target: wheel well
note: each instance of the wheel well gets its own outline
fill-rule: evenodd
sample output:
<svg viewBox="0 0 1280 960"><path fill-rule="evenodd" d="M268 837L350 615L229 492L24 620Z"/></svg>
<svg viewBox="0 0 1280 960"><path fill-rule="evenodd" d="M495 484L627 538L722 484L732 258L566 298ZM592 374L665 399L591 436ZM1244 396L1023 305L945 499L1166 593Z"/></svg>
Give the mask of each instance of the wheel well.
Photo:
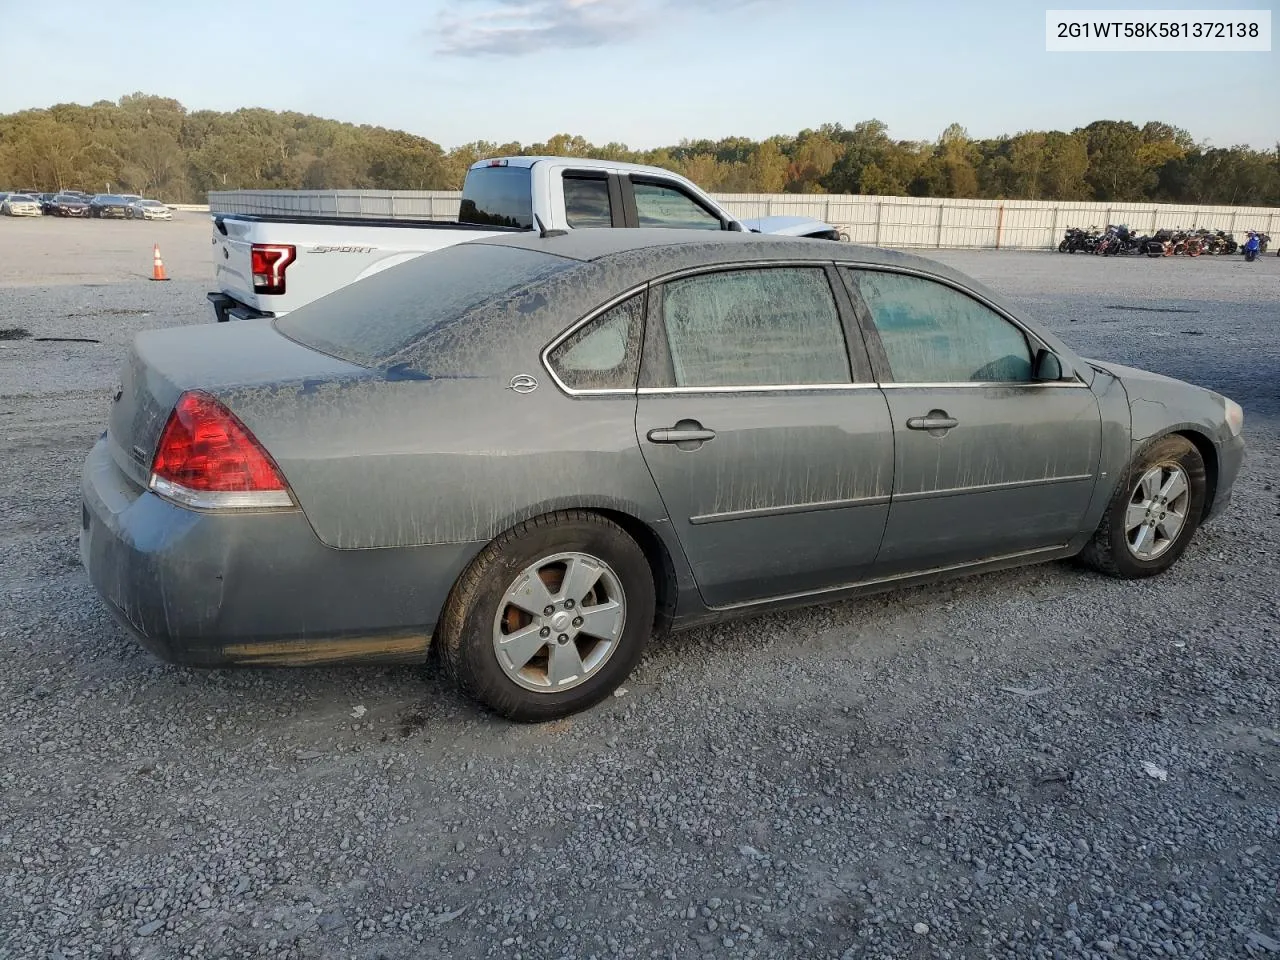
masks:
<svg viewBox="0 0 1280 960"><path fill-rule="evenodd" d="M614 522L639 544L653 573L656 597L655 630L660 633L668 630L674 618L678 592L674 564L665 543L649 525L631 515L618 511L600 508L591 508L590 512L596 513Z"/></svg>
<svg viewBox="0 0 1280 960"><path fill-rule="evenodd" d="M1206 483L1205 503L1201 515L1207 515L1212 508L1215 499L1219 473L1219 467L1216 447L1208 437L1196 431L1184 430L1174 434L1184 438L1193 444L1201 455L1205 465Z"/></svg>

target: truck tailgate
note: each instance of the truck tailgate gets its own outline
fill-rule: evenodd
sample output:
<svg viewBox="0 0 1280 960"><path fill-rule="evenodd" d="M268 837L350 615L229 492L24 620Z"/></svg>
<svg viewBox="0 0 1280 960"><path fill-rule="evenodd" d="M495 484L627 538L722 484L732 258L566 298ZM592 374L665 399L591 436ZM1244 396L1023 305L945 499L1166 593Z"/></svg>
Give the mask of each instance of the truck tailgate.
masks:
<svg viewBox="0 0 1280 960"><path fill-rule="evenodd" d="M344 219L340 218L282 217L214 214L213 219L213 260L217 291L261 314L280 316L351 283L424 254L470 240L496 236L503 232L452 223ZM255 245L292 248L292 257L282 272L284 293L266 293L254 288L253 252Z"/></svg>

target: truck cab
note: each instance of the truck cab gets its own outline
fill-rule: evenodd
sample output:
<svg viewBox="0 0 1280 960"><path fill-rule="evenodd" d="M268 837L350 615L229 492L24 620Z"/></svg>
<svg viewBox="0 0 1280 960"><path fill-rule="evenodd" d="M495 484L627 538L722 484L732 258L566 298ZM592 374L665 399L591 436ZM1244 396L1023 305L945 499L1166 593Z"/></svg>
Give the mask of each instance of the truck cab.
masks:
<svg viewBox="0 0 1280 960"><path fill-rule="evenodd" d="M215 275L219 289L208 295L218 321L282 315L350 283L447 246L510 231L567 231L580 229L657 227L764 233L802 238L841 239L835 228L820 221L794 217L768 217L757 220L737 220L690 180L662 168L598 159L543 156L508 156L479 161L469 168L462 191L458 219L452 222L305 214L296 213L307 191L255 191L250 195L253 213L212 213Z"/></svg>

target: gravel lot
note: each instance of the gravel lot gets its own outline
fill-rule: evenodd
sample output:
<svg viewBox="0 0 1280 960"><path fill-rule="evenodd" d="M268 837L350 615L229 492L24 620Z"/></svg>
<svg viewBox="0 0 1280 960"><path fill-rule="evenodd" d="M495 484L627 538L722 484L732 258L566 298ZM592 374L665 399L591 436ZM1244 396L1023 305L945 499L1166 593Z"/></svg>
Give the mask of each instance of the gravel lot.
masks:
<svg viewBox="0 0 1280 960"><path fill-rule="evenodd" d="M0 340L0 847L0 958L146 957L473 958L1243 957L1280 955L1280 588L1280 258L1116 259L1051 254L946 252L938 256L1014 296L1082 351L1212 386L1244 404L1250 451L1231 514L1200 533L1183 562L1158 580L1120 584L1060 563L682 634L654 645L623 695L584 715L542 727L509 726L470 707L433 670L371 669L197 672L158 664L113 626L78 566L78 471L102 425L121 351L137 329L207 321L208 222L198 214L159 224L0 219L0 328L25 328L30 338ZM151 243L160 242L173 282L149 283Z"/></svg>

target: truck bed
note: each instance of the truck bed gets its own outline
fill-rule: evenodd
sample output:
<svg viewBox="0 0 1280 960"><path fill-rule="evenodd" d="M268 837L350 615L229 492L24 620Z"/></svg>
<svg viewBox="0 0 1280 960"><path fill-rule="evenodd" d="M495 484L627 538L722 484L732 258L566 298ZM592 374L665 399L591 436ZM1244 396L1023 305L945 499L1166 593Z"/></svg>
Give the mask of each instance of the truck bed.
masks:
<svg viewBox="0 0 1280 960"><path fill-rule="evenodd" d="M480 226L444 221L421 221L301 215L262 215L214 213L213 256L216 291L209 295L218 320L256 316L280 316L345 285L430 252L465 241L512 232L516 228ZM283 285L255 283L254 250L282 265L278 278L259 272L258 276L281 280Z"/></svg>

